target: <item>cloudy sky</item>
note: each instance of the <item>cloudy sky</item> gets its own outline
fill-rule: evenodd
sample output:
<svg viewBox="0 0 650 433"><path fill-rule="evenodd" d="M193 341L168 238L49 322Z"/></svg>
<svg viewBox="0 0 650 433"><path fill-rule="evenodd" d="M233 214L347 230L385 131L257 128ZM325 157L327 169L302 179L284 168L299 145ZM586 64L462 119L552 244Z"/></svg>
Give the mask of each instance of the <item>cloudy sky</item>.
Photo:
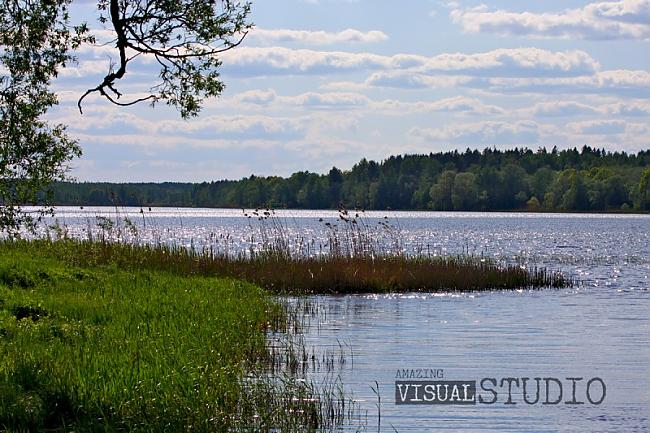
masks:
<svg viewBox="0 0 650 433"><path fill-rule="evenodd" d="M76 100L88 88L97 85L117 55L111 47L82 47L77 66L65 69L55 84L61 103L50 118L70 124L70 133L79 139L85 155L74 164L73 175L80 180L125 181L206 181L255 175L287 175L300 170L324 172L334 165L346 170L363 157L380 160L392 154L436 152L455 149L526 146L535 149L542 146L562 148L587 145L634 152L650 146L650 0L627 0L603 2L494 0L445 2L436 0L258 0L253 3L254 30L242 46L223 55L222 76L228 87L221 98L208 101L199 118L184 122L176 111L163 105L118 108L97 97L87 98L83 116L76 111ZM136 95L152 84L151 64L134 62L121 88ZM92 27L100 29L93 3L74 2L74 18L87 19Z"/></svg>

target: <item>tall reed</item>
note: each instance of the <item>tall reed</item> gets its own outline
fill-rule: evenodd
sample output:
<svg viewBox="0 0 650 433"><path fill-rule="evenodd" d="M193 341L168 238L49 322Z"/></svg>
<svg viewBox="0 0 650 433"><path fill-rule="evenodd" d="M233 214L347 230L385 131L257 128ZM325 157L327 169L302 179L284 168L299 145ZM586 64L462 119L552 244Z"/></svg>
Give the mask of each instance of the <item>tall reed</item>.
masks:
<svg viewBox="0 0 650 433"><path fill-rule="evenodd" d="M257 284L273 293L284 294L330 294L396 292L470 291L551 287L558 288L570 286L574 282L559 273L536 268L528 268L512 265L502 265L488 259L465 256L443 257L412 256L403 254L394 256L369 254L356 256L339 255L305 256L292 256L285 250L262 251L251 254L224 255L208 250L199 250L171 245L147 245L67 239L59 241L37 240L30 243L32 247L54 257L62 257L71 264L76 266L115 265L122 269L145 269L160 270L182 275L221 276L233 277Z"/></svg>

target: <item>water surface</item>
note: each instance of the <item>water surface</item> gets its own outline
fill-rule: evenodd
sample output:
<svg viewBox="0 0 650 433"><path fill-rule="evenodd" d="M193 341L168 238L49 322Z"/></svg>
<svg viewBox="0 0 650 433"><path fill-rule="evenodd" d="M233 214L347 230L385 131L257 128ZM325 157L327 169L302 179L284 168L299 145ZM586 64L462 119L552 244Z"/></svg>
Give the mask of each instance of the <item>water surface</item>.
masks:
<svg viewBox="0 0 650 433"><path fill-rule="evenodd" d="M337 354L333 374L339 375L345 390L358 403L361 418L342 428L349 431L416 432L451 431L473 432L496 431L559 432L650 432L650 216L498 213L368 212L363 215L370 227L387 217L399 235L401 249L432 254L472 254L492 257L500 261L560 270L581 280L581 284L573 289L509 292L488 292L461 294L313 297L317 308L304 337L310 349L322 358ZM505 405L502 393L497 404L468 406L395 406L395 373L402 369L442 369L446 380L516 377L585 377L578 387L578 400L584 400L585 380L600 376L607 386L607 396L601 405L568 405L563 403L556 405L527 405L514 393L515 405ZM246 250L259 242L259 226L255 219L246 218L241 210L160 209L118 209L119 218L128 217L138 226L139 241L168 242L189 246L215 245L235 251ZM277 215L292 238L314 240L312 252L317 252L327 236L326 222L337 223L338 213L319 211L283 211ZM85 236L96 228L96 215L116 219L116 210L104 208L60 208L57 217L72 235ZM323 367L311 375L315 381L325 380ZM378 414L377 383L379 388L381 420Z"/></svg>

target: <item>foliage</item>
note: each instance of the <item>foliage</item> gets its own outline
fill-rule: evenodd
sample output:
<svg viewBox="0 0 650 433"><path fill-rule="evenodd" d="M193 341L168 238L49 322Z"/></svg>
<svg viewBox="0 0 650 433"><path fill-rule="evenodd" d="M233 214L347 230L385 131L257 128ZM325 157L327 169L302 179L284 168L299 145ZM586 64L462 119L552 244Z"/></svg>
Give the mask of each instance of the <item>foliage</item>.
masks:
<svg viewBox="0 0 650 433"><path fill-rule="evenodd" d="M570 149L561 151L541 149L535 152L528 149L471 151L389 157L380 163L363 160L346 172L334 168L326 175L299 171L288 178L251 176L238 181L226 180L200 184L178 183L146 184L63 183L56 185L56 203L63 205L109 205L249 208L268 206L278 208L325 208L336 209L341 205L369 209L419 209L481 211L514 210L585 211L650 210L650 150L636 154L616 153L585 147L581 151Z"/></svg>
<svg viewBox="0 0 650 433"><path fill-rule="evenodd" d="M74 60L69 52L83 42L86 26L81 26L71 29L69 25L68 8L69 0L49 1L7 1L0 9L0 126L0 219L0 229L14 232L21 225L31 226L46 210L32 214L21 212L20 205L43 203L45 197L42 193L50 182L63 179L66 171L66 163L81 153L77 143L66 136L64 125L52 125L44 119L45 112L57 102L56 95L49 90L50 81L57 75L57 70Z"/></svg>
<svg viewBox="0 0 650 433"><path fill-rule="evenodd" d="M187 0L141 0L137 1L117 0L99 0L100 22L109 23L116 36L114 41L119 54L119 65L111 65L110 71L99 85L87 91L79 100L79 108L81 112L83 99L95 91L116 105L130 105L147 100L153 102L161 100L179 109L183 119L200 113L202 99L220 95L224 88L218 70L221 63L220 54L240 44L251 27L248 17L250 13L250 3L236 0L215 0L209 1ZM149 95L126 103L119 100L122 95L116 88L116 81L126 76L128 64L139 57L149 58L159 69L160 82L152 88Z"/></svg>

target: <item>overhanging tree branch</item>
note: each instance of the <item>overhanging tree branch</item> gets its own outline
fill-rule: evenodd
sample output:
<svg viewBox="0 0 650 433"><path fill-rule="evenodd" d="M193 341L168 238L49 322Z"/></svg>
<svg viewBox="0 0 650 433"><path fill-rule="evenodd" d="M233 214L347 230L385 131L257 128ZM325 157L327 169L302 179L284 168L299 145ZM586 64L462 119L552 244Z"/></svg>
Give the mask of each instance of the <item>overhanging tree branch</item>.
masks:
<svg viewBox="0 0 650 433"><path fill-rule="evenodd" d="M198 115L204 98L220 95L224 87L217 70L221 63L218 55L240 45L252 26L248 21L250 2L226 0L216 1L178 0L174 1L160 0L100 0L99 6L108 16L101 15L100 21L110 23L116 34L116 45L119 55L119 63L116 71L112 64L109 72L98 86L88 89L77 102L81 113L84 99L95 91L115 105L127 106L146 101L154 103L161 99L178 108L183 118ZM117 83L126 75L129 62L141 55L153 57L160 67L159 77L161 81L149 89L149 95L129 102L119 101L123 94L116 89ZM137 54L128 58L126 50L132 50Z"/></svg>

